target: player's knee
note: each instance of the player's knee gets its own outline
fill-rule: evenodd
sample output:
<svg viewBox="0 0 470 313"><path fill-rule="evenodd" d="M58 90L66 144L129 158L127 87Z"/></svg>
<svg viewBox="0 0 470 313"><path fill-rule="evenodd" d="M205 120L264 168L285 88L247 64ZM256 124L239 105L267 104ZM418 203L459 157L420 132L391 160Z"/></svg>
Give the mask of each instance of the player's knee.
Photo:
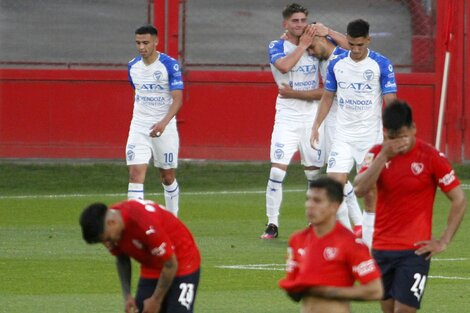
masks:
<svg viewBox="0 0 470 313"><path fill-rule="evenodd" d="M161 170L160 172L160 176L161 180L164 185L171 185L175 180L175 175L174 170Z"/></svg>

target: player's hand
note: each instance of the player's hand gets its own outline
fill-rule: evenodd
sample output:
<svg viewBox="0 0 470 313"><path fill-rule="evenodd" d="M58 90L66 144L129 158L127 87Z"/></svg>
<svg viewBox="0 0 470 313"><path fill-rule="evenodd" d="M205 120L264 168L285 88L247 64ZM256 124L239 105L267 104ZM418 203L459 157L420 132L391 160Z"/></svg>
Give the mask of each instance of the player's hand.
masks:
<svg viewBox="0 0 470 313"><path fill-rule="evenodd" d="M160 302L153 297L148 297L150 298L145 299L143 303L144 307L143 308L143 312L141 313L159 313L161 309L161 302Z"/></svg>
<svg viewBox="0 0 470 313"><path fill-rule="evenodd" d="M403 153L407 152L410 144L410 138L406 137L402 137L400 138L392 139L388 139L383 142L382 147L381 153L382 153L386 156L388 160L399 154L403 154Z"/></svg>
<svg viewBox="0 0 470 313"><path fill-rule="evenodd" d="M279 87L279 95L283 98L290 98L290 95L293 90L291 86L288 84L283 83L281 87Z"/></svg>
<svg viewBox="0 0 470 313"><path fill-rule="evenodd" d="M312 24L312 26L314 30L315 35L318 36L324 37L328 35L329 28L324 25L325 24L319 23L314 23L316 24Z"/></svg>
<svg viewBox="0 0 470 313"><path fill-rule="evenodd" d="M428 260L433 256L446 250L447 246L448 245L444 243L439 240L432 238L431 240L427 240L421 241L415 243L415 246L421 246L414 252L418 255L423 255L428 254L425 259Z"/></svg>
<svg viewBox="0 0 470 313"><path fill-rule="evenodd" d="M125 302L125 312L128 313L138 313L138 309L134 298L132 296L128 296Z"/></svg>
<svg viewBox="0 0 470 313"><path fill-rule="evenodd" d="M315 33L313 26L314 25L307 25L303 33L300 38L299 42L299 46L304 47L302 48L306 49L312 44Z"/></svg>
<svg viewBox="0 0 470 313"><path fill-rule="evenodd" d="M166 125L165 125L161 122L159 122L155 124L150 128L150 134L149 132L150 137L160 137L163 133L165 129Z"/></svg>
<svg viewBox="0 0 470 313"><path fill-rule="evenodd" d="M289 35L287 30L283 31L285 32L280 36L280 39L284 40L288 40L289 39Z"/></svg>
<svg viewBox="0 0 470 313"><path fill-rule="evenodd" d="M315 127L311 129L313 130L312 131L310 141L311 146L314 150L318 150L319 140L319 131Z"/></svg>

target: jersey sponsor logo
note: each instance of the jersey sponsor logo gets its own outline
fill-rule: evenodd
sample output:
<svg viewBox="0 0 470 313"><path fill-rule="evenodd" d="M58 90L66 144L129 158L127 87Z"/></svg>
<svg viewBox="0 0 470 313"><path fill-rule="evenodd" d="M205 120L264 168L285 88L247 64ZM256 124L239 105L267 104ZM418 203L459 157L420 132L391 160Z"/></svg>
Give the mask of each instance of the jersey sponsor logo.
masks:
<svg viewBox="0 0 470 313"><path fill-rule="evenodd" d="M414 162L412 163L411 164L411 170L414 175L418 175L421 174L424 168L424 164L422 163Z"/></svg>
<svg viewBox="0 0 470 313"><path fill-rule="evenodd" d="M339 98L338 103L341 109L346 109L354 111L362 111L371 109L372 103L373 105L372 100L361 100L349 99Z"/></svg>
<svg viewBox="0 0 470 313"><path fill-rule="evenodd" d="M175 71L179 71L180 67L179 68L179 63L178 65L177 63L173 65L174 72Z"/></svg>
<svg viewBox="0 0 470 313"><path fill-rule="evenodd" d="M357 272L359 276L364 276L371 273L375 271L376 267L374 262L373 259L369 259L369 260L361 262L361 263L355 266L353 266L353 272Z"/></svg>
<svg viewBox="0 0 470 313"><path fill-rule="evenodd" d="M340 81L339 83L338 81L338 87L342 89L348 90L351 89L355 91L372 91L373 88L367 83L354 83L344 82Z"/></svg>
<svg viewBox="0 0 470 313"><path fill-rule="evenodd" d="M312 89L311 87L315 87L317 86L317 82L314 80L308 80L310 81L294 82L293 85L295 88L297 90L306 89L306 87L310 87L308 89Z"/></svg>
<svg viewBox="0 0 470 313"><path fill-rule="evenodd" d="M330 261L335 259L338 253L338 248L334 247L326 247L323 252L323 256L325 260Z"/></svg>
<svg viewBox="0 0 470 313"><path fill-rule="evenodd" d="M162 96L158 96L152 97L136 95L135 97L135 101L138 102L142 102L149 105L155 105L159 103L165 103L166 98Z"/></svg>
<svg viewBox="0 0 470 313"><path fill-rule="evenodd" d="M142 90L160 91L161 91L166 89L161 85L157 84L142 84L139 89Z"/></svg>
<svg viewBox="0 0 470 313"><path fill-rule="evenodd" d="M388 70L391 72L393 72L393 68L392 64L389 64L388 66Z"/></svg>
<svg viewBox="0 0 470 313"><path fill-rule="evenodd" d="M137 239L133 239L132 242L133 245L137 248L141 250L143 248L143 244L139 241Z"/></svg>
<svg viewBox="0 0 470 313"><path fill-rule="evenodd" d="M163 256L166 252L166 242L163 242L160 246L155 248L151 250L151 254L157 256Z"/></svg>
<svg viewBox="0 0 470 313"><path fill-rule="evenodd" d="M274 155L275 159L279 159L278 160L283 158L284 156L284 151L281 149L277 149L274 151Z"/></svg>
<svg viewBox="0 0 470 313"><path fill-rule="evenodd" d="M374 77L374 72L372 70L369 69L367 70L363 73L364 80L365 79L369 81L373 79Z"/></svg>
<svg viewBox="0 0 470 313"><path fill-rule="evenodd" d="M314 73L317 71L317 67L316 66L312 64L313 65L304 65L292 68L290 72L299 73L309 74Z"/></svg>
<svg viewBox="0 0 470 313"><path fill-rule="evenodd" d="M451 184L451 183L455 181L456 177L455 176L454 170L453 170L449 173L448 173L441 178L439 179L439 183L444 185L447 186Z"/></svg>
<svg viewBox="0 0 470 313"><path fill-rule="evenodd" d="M155 73L154 71L153 77L154 77L156 81L160 81L162 76L163 75L161 71L156 71Z"/></svg>
<svg viewBox="0 0 470 313"><path fill-rule="evenodd" d="M396 83L388 81L385 85L385 88L396 88Z"/></svg>

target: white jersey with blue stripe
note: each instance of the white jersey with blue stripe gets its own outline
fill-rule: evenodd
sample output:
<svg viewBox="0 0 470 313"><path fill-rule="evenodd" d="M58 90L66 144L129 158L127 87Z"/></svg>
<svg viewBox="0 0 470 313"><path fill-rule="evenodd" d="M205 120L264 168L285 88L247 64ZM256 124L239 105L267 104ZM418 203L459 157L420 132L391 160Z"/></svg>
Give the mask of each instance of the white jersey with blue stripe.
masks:
<svg viewBox="0 0 470 313"><path fill-rule="evenodd" d="M182 79L182 75L179 64L175 59L163 53L159 53L157 59L151 65L146 65L140 56L136 57L128 63L128 74L129 80L135 92L133 116L130 129L135 128L146 131L154 124L160 121L167 113L173 101L171 91L176 90L182 90L184 87ZM174 117L170 123L176 123Z"/></svg>
<svg viewBox="0 0 470 313"><path fill-rule="evenodd" d="M305 52L298 62L293 66L289 72L284 74L279 71L274 65L277 60L293 52L297 46L283 39L272 41L269 45L268 53L269 51L270 64L273 76L279 88L284 84L290 85L295 90L312 90L318 88L319 84L319 60ZM283 98L278 95L276 102L276 121L312 122L318 106L312 101L289 98Z"/></svg>
<svg viewBox="0 0 470 313"><path fill-rule="evenodd" d="M376 52L369 50L366 58L358 62L351 59L350 52L340 55L330 62L327 73L325 85L325 89L332 92L336 92L338 107L336 122L336 139L340 139L349 141L366 142L376 137L382 129L381 117L383 100L382 96L389 93L397 93L397 88L394 70L390 61L382 55Z"/></svg>
<svg viewBox="0 0 470 313"><path fill-rule="evenodd" d="M340 47L341 46L336 46L334 50L332 52L327 60L324 60L320 61L320 73L323 80L326 80L327 72L328 65L329 65L331 61L335 59L342 54L348 53L348 50L346 50ZM332 105L326 118L325 121L327 120L330 122L335 123L336 121L337 103L337 98L335 95Z"/></svg>

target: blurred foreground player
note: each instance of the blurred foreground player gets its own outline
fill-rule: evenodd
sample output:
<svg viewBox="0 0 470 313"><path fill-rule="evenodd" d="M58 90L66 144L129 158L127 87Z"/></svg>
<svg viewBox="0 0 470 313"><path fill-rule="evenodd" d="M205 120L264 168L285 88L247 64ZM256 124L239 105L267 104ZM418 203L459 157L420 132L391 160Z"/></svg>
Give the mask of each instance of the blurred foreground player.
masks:
<svg viewBox="0 0 470 313"><path fill-rule="evenodd" d="M289 239L287 267L287 276L278 283L296 302L302 300L301 313L347 313L351 312L349 300L378 300L384 295L378 266L372 258L366 245L336 219L336 213L343 199L343 185L332 178L323 177L311 182L307 192L306 213L310 226L303 230L295 233ZM361 284L354 284L357 279Z"/></svg>
<svg viewBox="0 0 470 313"><path fill-rule="evenodd" d="M384 140L383 144L374 146L366 157L366 163L354 180L356 194L361 197L371 189L377 189L376 219L372 247L372 254L382 270L385 293L381 305L384 313L413 313L419 310L428 275L431 257L445 250L456 232L464 216L466 200L458 178L445 156L430 145L415 137L416 131L411 109L406 102L395 100L383 112ZM446 227L439 239L432 238L432 220L434 200L437 186L443 191L451 203Z"/></svg>
<svg viewBox="0 0 470 313"><path fill-rule="evenodd" d="M136 47L140 55L129 62L128 67L128 76L135 93L133 114L126 147L126 160L129 170L128 199L144 199L144 183L149 161L153 159L154 166L158 168L164 191L166 209L177 216L179 208L179 187L174 174L178 164L179 140L175 116L182 106L183 83L180 67L177 61L169 56L156 50L158 43L157 29L150 25L139 27L135 32Z"/></svg>
<svg viewBox="0 0 470 313"><path fill-rule="evenodd" d="M200 254L192 236L190 232L182 222L170 213L151 201L133 200L122 202L108 207L101 203L96 203L89 206L82 212L80 219L83 238L88 244L103 243L116 258L117 269L123 293L126 313L134 313L138 307L138 313L185 313L192 312L199 281ZM135 299L131 294L131 264L130 257L140 263L140 276Z"/></svg>

